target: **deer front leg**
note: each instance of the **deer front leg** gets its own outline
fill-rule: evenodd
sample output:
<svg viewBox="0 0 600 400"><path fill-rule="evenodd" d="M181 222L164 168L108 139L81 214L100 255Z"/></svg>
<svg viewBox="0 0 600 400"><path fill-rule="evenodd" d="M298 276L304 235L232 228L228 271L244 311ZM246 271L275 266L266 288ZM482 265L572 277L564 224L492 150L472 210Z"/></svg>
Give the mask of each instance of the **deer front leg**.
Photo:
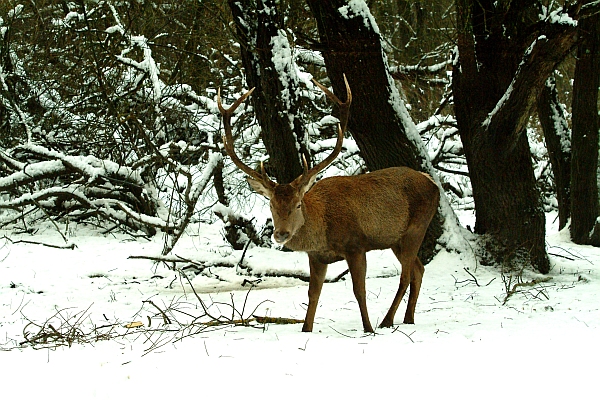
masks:
<svg viewBox="0 0 600 400"><path fill-rule="evenodd" d="M365 285L366 273L366 252L359 252L357 253L346 255L346 260L348 264L352 280L354 293L358 303L361 315L364 331L370 333L374 332L369 319L366 301L366 289Z"/></svg>
<svg viewBox="0 0 600 400"><path fill-rule="evenodd" d="M308 293L309 301L305 319L302 330L304 332L312 332L313 328L314 319L319 298L325 278L328 265L317 261L309 255L310 277Z"/></svg>

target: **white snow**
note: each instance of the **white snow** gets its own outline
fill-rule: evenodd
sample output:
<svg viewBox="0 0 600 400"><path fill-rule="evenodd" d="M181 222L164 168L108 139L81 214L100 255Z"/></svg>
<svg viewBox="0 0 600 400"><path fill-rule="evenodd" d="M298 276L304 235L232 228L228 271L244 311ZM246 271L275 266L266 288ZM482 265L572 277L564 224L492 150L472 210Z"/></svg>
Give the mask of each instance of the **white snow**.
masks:
<svg viewBox="0 0 600 400"><path fill-rule="evenodd" d="M297 93L290 93L290 89L297 90L298 84L298 80L295 63L293 58L292 49L290 45L285 31L281 29L277 31L277 35L272 37L271 42L273 55L272 60L283 87L280 96L287 110L292 108L291 101L297 97ZM293 125L293 120L289 122Z"/></svg>
<svg viewBox="0 0 600 400"><path fill-rule="evenodd" d="M363 0L351 0L344 6L338 8L338 11L344 18L349 19L356 17L362 17L365 27L373 29L378 35L380 32L377 24L365 1Z"/></svg>
<svg viewBox="0 0 600 400"><path fill-rule="evenodd" d="M310 80L312 77L309 73L301 72L295 61L295 55L289 41L285 30L279 29L276 36L271 37L272 55L271 59L282 86L279 96L287 111L287 116L292 133L296 130L294 126L297 116L293 110L298 110L298 103L303 86L310 82L309 87L313 86ZM300 144L299 139L306 144L309 140L306 132L303 138L296 138L295 142L299 155L300 153ZM273 10L269 10L265 5L266 12L273 12Z"/></svg>
<svg viewBox="0 0 600 400"><path fill-rule="evenodd" d="M553 23L564 25L577 26L578 21L573 19L562 7L558 7L554 10L550 11L547 7L542 5L542 12L539 16L540 19L548 22Z"/></svg>
<svg viewBox="0 0 600 400"><path fill-rule="evenodd" d="M549 216L548 244L553 266L549 281L523 288L502 305L506 292L498 268L478 265L471 254L441 253L427 265L416 314L416 325L401 325L407 299L399 306L395 329L377 329L377 335L364 335L350 280L324 285L313 333L300 333L301 324L214 328L183 338L174 333L150 336L140 327L127 337L83 345L35 350L27 346L0 353L3 398L34 398L58 396L62 399L115 399L201 396L224 398L247 396L254 398L298 398L306 396L305 389L336 398L366 396L479 399L512 396L523 398L593 398L597 388L594 364L600 354L598 340L600 321L599 249L571 244L564 233L557 233L553 216ZM118 322L117 332L126 333L124 325L140 320L146 327L151 316L153 329L163 325L154 308L141 303L147 299L165 310L170 305L183 311L175 316L180 320L202 313L190 289L174 272L147 260L127 259L132 255L158 255L163 245L161 237L149 241L116 234L104 236L92 229L77 225L59 226L76 249L69 250L5 241L0 250L0 345L5 351L24 340L23 332L37 333L36 327L56 314L66 317L82 315L81 330ZM214 266L220 260L239 261L242 251L232 251L222 240L219 225L199 225L178 243L173 255L202 260L213 266L192 281L211 313L231 316L232 301L245 318L254 315L303 319L308 286L296 278L263 278L254 291L241 286L246 270ZM382 320L397 288L400 266L390 251L368 253L368 305L373 325ZM281 271L308 275L306 255L252 247L244 257L255 275ZM31 240L60 245L65 243L50 223L33 236L4 231L13 240ZM327 274L331 278L345 269L344 263L335 263ZM523 281L544 278L526 270ZM467 224L472 215L464 212L462 219ZM49 322L59 327L57 316ZM464 268L476 277L479 287ZM148 352L153 344L162 346Z"/></svg>
<svg viewBox="0 0 600 400"><path fill-rule="evenodd" d="M18 18L21 14L24 7L22 4L18 4L12 9L8 11L7 16L9 19Z"/></svg>
<svg viewBox="0 0 600 400"><path fill-rule="evenodd" d="M507 279L503 280L498 266L479 265L466 245L461 253L442 251L426 267L414 325L401 325L407 298L400 304L394 329L378 329L376 335L364 335L350 279L324 285L313 333L300 333L301 324L211 327L193 335L174 324L167 325L148 300L182 323L188 323L203 312L188 283L177 273L147 259L129 259L135 255L159 256L166 243L161 236L146 240L83 225L42 223L34 236L14 229L1 231L0 248L0 377L2 398L110 399L207 397L226 398L374 397L461 398L469 399L518 397L553 398L592 398L597 391L596 370L590 363L598 359L600 249L572 244L565 232L556 232L556 215L548 215L548 242L553 268L547 278L530 271L523 272L523 283L539 282L519 289L505 304ZM308 278L307 255L260 248L234 252L223 240L223 224L195 222L176 246L169 260L188 259L198 261L199 276L185 272L212 314L241 319L254 315L303 319L307 300L307 284L297 278L270 276L283 273ZM160 116L160 107L185 92L213 114L217 113L213 99L193 94L188 87L167 87L160 79L160 66L155 62L147 39L142 36L127 36L129 46L117 57L130 67L122 88L148 76L147 94L151 95ZM374 326L382 320L398 287L400 266L390 250L369 253L367 283L370 317ZM59 329L63 317L85 332L110 324L117 333L128 336L66 347L18 345L39 331L46 321ZM48 151L53 160L26 167L27 175L44 174L69 162L92 177L104 174L130 174L132 170L91 157L76 157ZM310 75L294 68L293 55L283 31L275 40L273 59L283 79L303 81L311 91ZM415 126L390 76L390 101L426 160L427 154ZM211 153L207 167L194 175L194 184L186 186L193 201L197 200L222 154ZM366 26L379 30L364 0L350 0L340 11L344 17L362 17ZM257 219L265 219L260 198L254 195L248 200ZM110 205L97 202L90 206L143 219L133 210L114 210ZM116 24L105 30L111 35L127 32L111 5ZM462 240L464 231L447 228L446 243ZM327 276L331 280L347 268L342 262L330 265ZM333 147L334 138L311 143L312 149ZM18 242L22 240L65 246L76 245L72 250ZM463 225L474 225L472 212L459 212ZM557 11L546 16L555 23L570 23ZM359 151L354 140L344 139L344 147L350 153ZM198 116L208 126L217 126L218 116ZM81 188L73 188L72 195L82 202L89 202ZM135 46L144 51L141 61L128 57ZM56 188L36 191L40 202ZM314 126L336 123L330 115ZM2 179L28 179L23 172ZM166 217L153 220L157 226L167 226ZM124 328L131 322L143 322L142 328ZM256 125L242 134L256 137ZM257 286L249 292L246 280L254 281ZM65 23L78 17L70 12ZM4 85L4 73L0 68L0 84ZM29 194L11 201L26 201Z"/></svg>
<svg viewBox="0 0 600 400"><path fill-rule="evenodd" d="M551 102L551 116L556 132L560 138L561 147L563 152L569 153L571 149L571 131L568 125L566 116L567 114L566 105L562 104L558 105ZM548 79L545 84L549 86L555 85L554 80Z"/></svg>

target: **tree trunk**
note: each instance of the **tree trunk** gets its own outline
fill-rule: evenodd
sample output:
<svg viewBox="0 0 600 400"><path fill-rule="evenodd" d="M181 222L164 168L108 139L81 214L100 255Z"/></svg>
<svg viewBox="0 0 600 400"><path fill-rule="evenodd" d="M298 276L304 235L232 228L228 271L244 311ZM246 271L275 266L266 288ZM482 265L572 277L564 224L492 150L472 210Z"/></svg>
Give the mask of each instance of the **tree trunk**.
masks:
<svg viewBox="0 0 600 400"><path fill-rule="evenodd" d="M600 18L596 15L580 22L579 27L581 41L578 47L573 87L572 122L572 151L571 188L572 192L571 203L571 238L576 243L600 246L600 234L597 221L598 215L598 186L597 182L598 152L598 90L600 82L600 57L599 52Z"/></svg>
<svg viewBox="0 0 600 400"><path fill-rule="evenodd" d="M559 229L563 229L569 220L571 203L570 198L571 160L571 145L570 130L565 113L559 101L554 77L550 77L546 82L537 103L538 116L541 124L554 177L555 187L558 204L559 224Z"/></svg>
<svg viewBox="0 0 600 400"><path fill-rule="evenodd" d="M299 83L289 57L287 65L280 57L276 63L273 58L289 47L283 24L282 18L277 9L276 0L228 0L234 18L241 47L241 54L248 85L256 88L251 99L262 133L262 138L270 158L266 167L268 173L276 179L278 183L290 183L303 172L300 154L304 154L309 159L305 141L304 126L299 115Z"/></svg>
<svg viewBox="0 0 600 400"><path fill-rule="evenodd" d="M433 167L427 168L430 164L420 138L412 121L387 70L387 61L382 49L379 31L365 3L352 2L352 6L344 0L308 0L309 6L316 20L321 43L319 48L322 52L332 85L336 93L344 93L343 73L345 74L352 90L353 98L348 125L348 129L356 141L367 167L371 171L394 166L404 166L434 174ZM436 244L443 231L444 217L438 212L431 223L419 255L426 263L436 254Z"/></svg>
<svg viewBox="0 0 600 400"><path fill-rule="evenodd" d="M372 171L393 166L404 165L416 169L422 169L417 147L413 140L408 140L407 123L403 118L409 118L403 103L401 112L395 108L396 103L401 102L396 88L392 86L383 55L380 36L373 26L365 23L363 17L347 10L348 19L337 10L341 7L349 8L344 0L308 0L309 7L316 19L324 58L328 74L335 92L344 93L343 73L347 77L353 94L353 98L348 125L348 129L356 141L368 169Z"/></svg>
<svg viewBox="0 0 600 400"><path fill-rule="evenodd" d="M534 1L522 6L513 6L509 1L473 0L458 0L457 5L458 39L458 57L453 69L453 88L456 117L469 168L476 211L475 232L488 235L493 240L488 249L496 262L507 262L516 256L519 262L527 261L540 272L547 273L550 266L545 247L545 218L535 180L526 131L530 113L549 75L575 44L576 32L575 26L554 24L549 20L539 21L540 11Z"/></svg>

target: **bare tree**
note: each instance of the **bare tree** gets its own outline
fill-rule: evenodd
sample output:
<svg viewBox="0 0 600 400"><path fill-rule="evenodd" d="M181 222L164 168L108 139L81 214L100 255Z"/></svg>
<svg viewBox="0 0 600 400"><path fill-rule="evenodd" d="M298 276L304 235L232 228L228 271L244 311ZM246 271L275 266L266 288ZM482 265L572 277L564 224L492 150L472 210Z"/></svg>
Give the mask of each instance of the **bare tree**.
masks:
<svg viewBox="0 0 600 400"><path fill-rule="evenodd" d="M572 123L571 198L571 237L576 243L600 246L600 226L597 221L599 208L598 201L598 132L599 128L598 101L598 89L600 85L600 19L597 13L592 17L579 21L579 32L581 40L578 46L573 88Z"/></svg>

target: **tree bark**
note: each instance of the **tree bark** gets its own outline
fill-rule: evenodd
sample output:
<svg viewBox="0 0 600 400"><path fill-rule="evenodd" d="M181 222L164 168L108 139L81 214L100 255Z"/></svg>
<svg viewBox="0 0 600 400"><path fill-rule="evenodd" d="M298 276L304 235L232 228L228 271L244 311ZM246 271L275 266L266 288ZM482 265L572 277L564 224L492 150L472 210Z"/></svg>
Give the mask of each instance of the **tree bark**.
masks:
<svg viewBox="0 0 600 400"><path fill-rule="evenodd" d="M545 218L535 180L526 131L530 114L547 78L576 42L575 24L556 24L549 20L539 21L540 11L534 2L517 7L509 1L473 0L458 0L457 5L458 39L458 57L453 69L453 88L456 117L469 168L476 211L475 233L490 235L492 242L488 249L496 262L507 262L518 256L518 262L527 261L540 272L547 273L550 266L545 247Z"/></svg>
<svg viewBox="0 0 600 400"><path fill-rule="evenodd" d="M294 70L280 70L287 67L281 63L275 63L274 58L276 45L289 46L283 27L283 20L278 11L275 0L229 0L229 5L233 15L241 48L241 54L248 85L256 88L251 98L258 122L261 127L263 143L270 157L266 166L267 172L281 184L291 182L303 172L300 154L304 154L309 159L305 141L304 125L299 114L299 83L294 77Z"/></svg>
<svg viewBox="0 0 600 400"><path fill-rule="evenodd" d="M598 157L598 90L600 82L600 57L599 52L600 18L596 15L579 22L579 30L581 41L578 47L573 87L572 122L572 151L571 188L572 192L571 201L571 238L576 243L600 246L600 229L597 222L598 214L598 185L597 181Z"/></svg>
<svg viewBox="0 0 600 400"><path fill-rule="evenodd" d="M348 125L348 129L356 141L367 167L371 171L394 166L404 166L434 174L433 168L427 169L429 163L419 136L411 119L388 72L386 59L381 46L381 37L368 9L353 7L345 0L308 0L309 6L316 20L320 41L319 48L322 52L333 88L336 93L345 93L343 78L345 73L352 90L353 98ZM435 255L437 240L443 232L444 217L438 212L431 223L419 254L423 261L427 262Z"/></svg>
<svg viewBox="0 0 600 400"><path fill-rule="evenodd" d="M320 40L320 45L327 69L328 76L336 93L345 93L343 78L345 73L352 90L353 98L348 125L348 129L356 141L368 169L372 171L393 166L403 165L422 170L421 161L417 155L419 152L414 142L408 139L406 123L402 118L409 118L405 108L402 116L394 107L393 101L396 94L393 90L383 55L380 36L373 26L366 24L362 16L353 14L349 10L347 18L337 10L347 5L345 0L308 0L308 4L317 22Z"/></svg>
<svg viewBox="0 0 600 400"><path fill-rule="evenodd" d="M546 82L542 90L537 103L537 109L538 115L543 132L549 157L553 172L558 205L559 223L559 229L563 229L569 220L571 203L570 198L571 162L571 145L570 130L565 113L559 101L554 77L550 77Z"/></svg>

